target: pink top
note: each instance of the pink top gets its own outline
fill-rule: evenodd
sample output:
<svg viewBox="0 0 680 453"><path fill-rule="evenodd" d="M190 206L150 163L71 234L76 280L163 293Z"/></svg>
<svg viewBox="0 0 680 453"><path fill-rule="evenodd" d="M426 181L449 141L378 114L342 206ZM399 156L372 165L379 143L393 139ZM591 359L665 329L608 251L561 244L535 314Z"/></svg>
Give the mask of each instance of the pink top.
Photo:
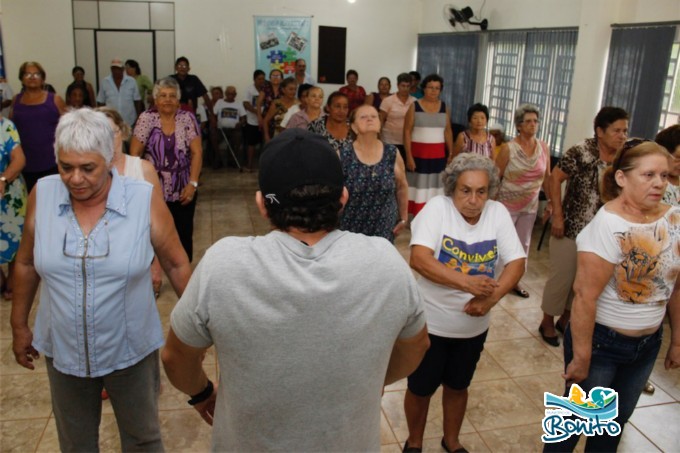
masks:
<svg viewBox="0 0 680 453"><path fill-rule="evenodd" d="M498 195L498 201L504 204L511 213L518 213L522 212L531 213L536 212L538 208L538 197L548 163L546 153L546 144L536 139L536 148L531 156L527 156L517 142L513 141L508 143L509 152L509 159L503 175Z"/></svg>

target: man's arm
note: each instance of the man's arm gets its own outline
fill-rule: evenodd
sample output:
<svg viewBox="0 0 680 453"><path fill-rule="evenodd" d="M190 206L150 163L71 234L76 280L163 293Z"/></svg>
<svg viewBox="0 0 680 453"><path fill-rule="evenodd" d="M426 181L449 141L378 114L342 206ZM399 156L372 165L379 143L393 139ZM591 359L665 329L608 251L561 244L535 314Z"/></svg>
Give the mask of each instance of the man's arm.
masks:
<svg viewBox="0 0 680 453"><path fill-rule="evenodd" d="M165 345L161 352L161 357L166 374L173 386L187 395L197 395L207 388L209 380L202 366L203 359L207 348L194 348L183 343L174 333L174 329L170 328ZM212 425L213 421L214 409L217 392L215 387L209 398L202 402L193 406L208 424Z"/></svg>
<svg viewBox="0 0 680 453"><path fill-rule="evenodd" d="M398 339L394 344L387 371L385 378L384 385L388 385L410 375L420 364L425 353L430 346L426 325L415 336L404 339Z"/></svg>

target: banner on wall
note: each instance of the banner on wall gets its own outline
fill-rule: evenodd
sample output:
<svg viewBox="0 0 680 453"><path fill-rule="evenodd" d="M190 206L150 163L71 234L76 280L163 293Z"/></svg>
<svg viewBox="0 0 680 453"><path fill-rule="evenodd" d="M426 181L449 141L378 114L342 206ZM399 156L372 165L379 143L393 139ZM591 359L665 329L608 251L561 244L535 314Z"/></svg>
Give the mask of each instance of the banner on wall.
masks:
<svg viewBox="0 0 680 453"><path fill-rule="evenodd" d="M264 71L268 74L273 69L280 69L286 77L295 73L295 60L302 58L306 60L308 67L311 67L310 59L311 53L311 17L287 17L265 16L254 16L256 68Z"/></svg>

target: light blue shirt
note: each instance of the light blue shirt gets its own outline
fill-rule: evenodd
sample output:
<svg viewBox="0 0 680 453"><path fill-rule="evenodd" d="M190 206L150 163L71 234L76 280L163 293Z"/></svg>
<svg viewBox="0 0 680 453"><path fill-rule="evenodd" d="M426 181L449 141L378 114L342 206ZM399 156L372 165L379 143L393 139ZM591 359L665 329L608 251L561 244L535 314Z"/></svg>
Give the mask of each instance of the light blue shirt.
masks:
<svg viewBox="0 0 680 453"><path fill-rule="evenodd" d="M80 377L98 377L132 366L162 346L164 340L159 315L155 303L150 275L150 266L154 253L150 238L150 210L152 187L149 183L120 177L114 169L104 215L85 238L74 215L68 190L57 174L38 180L36 203L34 256L35 267L42 280L39 306L35 323L33 347L52 359L55 368L63 373Z"/></svg>
<svg viewBox="0 0 680 453"><path fill-rule="evenodd" d="M121 115L126 123L131 126L135 123L137 116L137 112L135 106L135 101L141 100L137 84L134 78L124 74L119 88L117 87L111 75L107 76L103 81L97 96L97 102L108 106L118 111Z"/></svg>

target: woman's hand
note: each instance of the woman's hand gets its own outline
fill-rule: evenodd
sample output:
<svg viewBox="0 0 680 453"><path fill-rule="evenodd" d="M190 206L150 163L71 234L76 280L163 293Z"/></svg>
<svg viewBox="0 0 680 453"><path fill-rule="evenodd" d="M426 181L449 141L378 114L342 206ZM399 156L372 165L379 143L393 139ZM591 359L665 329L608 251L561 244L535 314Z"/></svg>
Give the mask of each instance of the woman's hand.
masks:
<svg viewBox="0 0 680 453"><path fill-rule="evenodd" d="M394 236L398 235L407 227L408 223L406 220L400 220L394 228L393 228L392 232Z"/></svg>
<svg viewBox="0 0 680 453"><path fill-rule="evenodd" d="M666 370L672 369L680 367L680 345L676 345L670 344L665 360L664 365Z"/></svg>
<svg viewBox="0 0 680 453"><path fill-rule="evenodd" d="M464 307L463 311L467 314L474 317L478 317L485 316L495 304L495 302L487 297L482 297L476 296L469 301Z"/></svg>
<svg viewBox="0 0 680 453"><path fill-rule="evenodd" d="M415 161L413 157L411 156L407 156L406 161L406 166L407 170L412 172L415 171L416 167Z"/></svg>
<svg viewBox="0 0 680 453"><path fill-rule="evenodd" d="M562 215L557 215L553 213L551 221L551 232L552 236L558 239L564 237L564 220Z"/></svg>
<svg viewBox="0 0 680 453"><path fill-rule="evenodd" d="M197 190L192 184L187 184L181 192L179 202L180 200L181 205L185 206L192 202L194 197Z"/></svg>
<svg viewBox="0 0 680 453"><path fill-rule="evenodd" d="M13 328L13 350L16 362L23 367L33 370L35 367L33 363L34 360L39 358L40 356L39 352L32 346L33 336L32 332L29 327Z"/></svg>
<svg viewBox="0 0 680 453"><path fill-rule="evenodd" d="M580 360L574 357L567 367L566 372L562 376L565 380L568 385L572 383L579 383L586 379L589 373L590 361Z"/></svg>
<svg viewBox="0 0 680 453"><path fill-rule="evenodd" d="M542 224L545 224L551 217L553 213L552 206L550 202L548 202L543 212L542 217Z"/></svg>
<svg viewBox="0 0 680 453"><path fill-rule="evenodd" d="M467 275L467 276L463 290L477 297L487 297L491 296L499 284L495 279L482 275L471 276Z"/></svg>

